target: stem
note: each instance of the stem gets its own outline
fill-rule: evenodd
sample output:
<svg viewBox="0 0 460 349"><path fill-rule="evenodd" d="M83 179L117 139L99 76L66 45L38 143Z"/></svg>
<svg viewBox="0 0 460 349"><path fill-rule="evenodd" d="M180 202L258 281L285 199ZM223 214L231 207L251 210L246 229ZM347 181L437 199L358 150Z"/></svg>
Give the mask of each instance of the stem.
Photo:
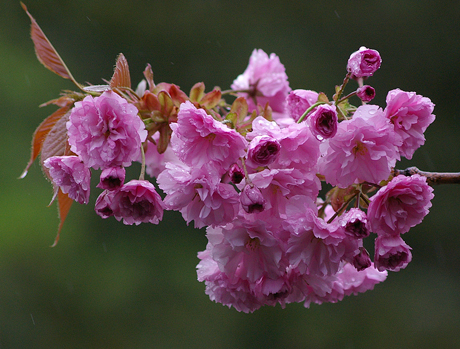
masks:
<svg viewBox="0 0 460 349"><path fill-rule="evenodd" d="M348 99L353 96L357 94L357 91L353 91L355 92L352 92L346 96L342 97L341 99L336 102L336 105L340 104L342 102L347 99Z"/></svg>
<svg viewBox="0 0 460 349"><path fill-rule="evenodd" d="M350 203L352 200L356 198L359 192L350 197L345 203L342 204L342 205L335 213L327 222L328 224L332 222L335 218L343 212Z"/></svg>
<svg viewBox="0 0 460 349"><path fill-rule="evenodd" d="M327 104L324 102L316 102L316 103L309 107L302 115L298 120L297 123L301 123L310 112L315 108L320 105L325 104Z"/></svg>
<svg viewBox="0 0 460 349"><path fill-rule="evenodd" d="M250 180L246 166L245 161L246 160L242 157L239 159L241 160L244 173L245 177L246 183L252 187L253 187L252 181Z"/></svg>
<svg viewBox="0 0 460 349"><path fill-rule="evenodd" d="M144 180L145 176L146 161L145 157L145 153L143 144L141 144L141 153L142 157L141 172L139 178L139 180Z"/></svg>
<svg viewBox="0 0 460 349"><path fill-rule="evenodd" d="M426 177L428 185L441 184L460 184L460 172L454 173L430 172L422 171L415 167L410 167L404 170L393 169L394 176L400 175L409 176L416 174Z"/></svg>
<svg viewBox="0 0 460 349"><path fill-rule="evenodd" d="M224 95L238 93L249 93L247 94L251 93L252 90L249 89L235 90L230 89L228 90L221 91L221 95Z"/></svg>
<svg viewBox="0 0 460 349"><path fill-rule="evenodd" d="M339 91L336 96L336 104L338 104L337 102L342 94L351 76L351 72L348 72L344 79L344 80L341 86Z"/></svg>
<svg viewBox="0 0 460 349"><path fill-rule="evenodd" d="M336 112L337 110L340 115L342 117L338 119L340 120L348 120L348 118L343 112L340 107L339 108L337 104L336 108Z"/></svg>

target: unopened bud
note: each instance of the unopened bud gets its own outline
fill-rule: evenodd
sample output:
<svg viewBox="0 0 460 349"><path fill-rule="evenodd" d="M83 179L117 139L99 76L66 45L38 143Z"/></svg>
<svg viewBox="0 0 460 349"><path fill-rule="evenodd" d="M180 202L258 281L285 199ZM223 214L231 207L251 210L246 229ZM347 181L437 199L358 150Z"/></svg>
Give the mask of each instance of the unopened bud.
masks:
<svg viewBox="0 0 460 349"><path fill-rule="evenodd" d="M363 46L356 52L352 53L348 61L347 68L348 72L352 72L352 78L356 78L367 77L371 76L380 68L381 62L381 58L379 52L375 50L367 48Z"/></svg>
<svg viewBox="0 0 460 349"><path fill-rule="evenodd" d="M375 96L375 89L372 87L368 85L365 85L357 89L357 96L364 102L368 102L372 100Z"/></svg>
<svg viewBox="0 0 460 349"><path fill-rule="evenodd" d="M389 270L394 271L398 271L405 268L412 259L411 248L406 244L402 238L399 236L379 236L375 241L374 266L380 271Z"/></svg>
<svg viewBox="0 0 460 349"><path fill-rule="evenodd" d="M319 140L321 140L333 137L336 134L338 125L338 119L336 109L336 107L327 104L323 104L315 108L313 112L309 115L307 120L309 124L312 134Z"/></svg>
<svg viewBox="0 0 460 349"><path fill-rule="evenodd" d="M111 205L114 191L110 191L104 190L98 197L96 201L95 208L96 213L101 217L105 219L111 216L113 216L113 211Z"/></svg>
<svg viewBox="0 0 460 349"><path fill-rule="evenodd" d="M123 184L125 179L125 175L126 171L123 167L112 167L103 170L100 177L100 183L96 186L101 189L114 190L120 188Z"/></svg>
<svg viewBox="0 0 460 349"><path fill-rule="evenodd" d="M356 255L354 256L353 261L353 266L359 271L361 271L371 266L371 260L368 252L364 247L360 247L360 252Z"/></svg>
<svg viewBox="0 0 460 349"><path fill-rule="evenodd" d="M233 164L228 172L228 175L232 183L237 184L239 184L244 178L244 173L242 169L235 163L236 164Z"/></svg>
<svg viewBox="0 0 460 349"><path fill-rule="evenodd" d="M249 166L266 166L270 164L275 161L280 151L281 147L279 142L275 139L269 136L256 136L251 142L248 149L248 154L247 158Z"/></svg>
<svg viewBox="0 0 460 349"><path fill-rule="evenodd" d="M360 239L368 237L370 233L367 227L367 218L364 212L357 208L351 208L347 213L342 216L341 221L345 232L348 236Z"/></svg>
<svg viewBox="0 0 460 349"><path fill-rule="evenodd" d="M246 185L240 194L240 201L244 210L248 213L261 212L265 209L265 200L262 194L258 188L250 185Z"/></svg>

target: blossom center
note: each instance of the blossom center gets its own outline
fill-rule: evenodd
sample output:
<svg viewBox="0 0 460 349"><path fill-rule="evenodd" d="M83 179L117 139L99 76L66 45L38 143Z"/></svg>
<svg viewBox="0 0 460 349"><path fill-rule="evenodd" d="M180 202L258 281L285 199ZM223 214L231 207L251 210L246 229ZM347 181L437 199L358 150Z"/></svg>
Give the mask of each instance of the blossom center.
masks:
<svg viewBox="0 0 460 349"><path fill-rule="evenodd" d="M260 245L260 240L257 238L251 238L246 242L245 246L247 250L251 251L255 251Z"/></svg>
<svg viewBox="0 0 460 349"><path fill-rule="evenodd" d="M355 156L357 155L361 155L361 156L365 155L368 151L368 150L362 142L358 141L355 146L352 150L352 151Z"/></svg>
<svg viewBox="0 0 460 349"><path fill-rule="evenodd" d="M216 138L216 134L212 133L211 133L205 137L209 142L211 142Z"/></svg>

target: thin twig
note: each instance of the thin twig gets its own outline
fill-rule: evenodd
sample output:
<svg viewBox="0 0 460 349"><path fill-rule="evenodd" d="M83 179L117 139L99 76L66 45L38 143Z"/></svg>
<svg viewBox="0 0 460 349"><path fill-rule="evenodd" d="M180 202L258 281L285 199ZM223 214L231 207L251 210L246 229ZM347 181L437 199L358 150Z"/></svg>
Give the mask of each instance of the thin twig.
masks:
<svg viewBox="0 0 460 349"><path fill-rule="evenodd" d="M460 184L460 172L453 173L429 172L419 170L417 167L410 167L404 170L393 169L394 176L401 175L410 176L416 174L426 177L428 185L441 184Z"/></svg>

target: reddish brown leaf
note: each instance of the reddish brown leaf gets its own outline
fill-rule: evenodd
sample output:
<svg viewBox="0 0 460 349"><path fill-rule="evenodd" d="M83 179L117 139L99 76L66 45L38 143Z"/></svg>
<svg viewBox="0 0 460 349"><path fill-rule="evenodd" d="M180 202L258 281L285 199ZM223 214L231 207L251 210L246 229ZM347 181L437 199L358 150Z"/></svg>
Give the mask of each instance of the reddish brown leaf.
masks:
<svg viewBox="0 0 460 349"><path fill-rule="evenodd" d="M43 142L57 122L67 113L70 108L70 106L60 108L51 115L44 120L37 128L34 133L32 142L31 155L30 159L25 169L19 178L24 178L27 174L30 167L36 158L39 154L42 148Z"/></svg>
<svg viewBox="0 0 460 349"><path fill-rule="evenodd" d="M155 95L148 91L146 91L146 92L142 98L142 100L144 103L146 108L150 111L160 110L161 109L161 105L156 95Z"/></svg>
<svg viewBox="0 0 460 349"><path fill-rule="evenodd" d="M58 75L66 79L73 81L80 89L81 87L75 80L68 69L63 61L46 36L38 25L36 21L28 11L26 5L21 2L22 7L29 17L31 21L31 37L34 43L35 50L38 60L47 68Z"/></svg>
<svg viewBox="0 0 460 349"><path fill-rule="evenodd" d="M64 194L60 188L57 195L58 205L58 211L60 222L58 227L58 231L54 242L52 246L50 247L55 247L57 244L59 240L61 231L65 220L73 202L73 200L69 198L67 194Z"/></svg>
<svg viewBox="0 0 460 349"><path fill-rule="evenodd" d="M55 99L51 100L47 102L41 104L40 107L48 106L49 105L53 104L58 106L61 107L72 106L75 101L76 100L72 97L65 95Z"/></svg>
<svg viewBox="0 0 460 349"><path fill-rule="evenodd" d="M336 212L341 209L343 204L349 200L352 197L356 195L356 188L353 186L349 186L351 187L343 188L335 187L329 191L326 195L326 199L330 200L331 205L335 212Z"/></svg>
<svg viewBox="0 0 460 349"><path fill-rule="evenodd" d="M161 129L160 127L159 132L160 136L158 141L157 142L157 149L160 154L164 153L168 147L172 132L172 131L168 124L167 123L163 123Z"/></svg>
<svg viewBox="0 0 460 349"><path fill-rule="evenodd" d="M70 113L69 111L60 118L57 121L48 133L45 138L42 145L41 152L41 165L48 158L54 156L60 156L67 155L68 151L67 132L66 123L69 119ZM46 168L42 168L46 174Z"/></svg>
<svg viewBox="0 0 460 349"><path fill-rule="evenodd" d="M170 95L165 91L161 91L158 95L158 100L161 106L160 112L161 110L162 115L166 116L170 115L174 107L174 104L172 99Z"/></svg>
<svg viewBox="0 0 460 349"><path fill-rule="evenodd" d="M181 90L180 90L179 86L172 84L169 89L169 93L175 104L178 107L183 103L189 99L185 93Z"/></svg>
<svg viewBox="0 0 460 349"><path fill-rule="evenodd" d="M68 155L70 152L67 139L67 135L66 122L69 120L70 112L67 112L57 120L57 121L46 136L43 142L40 157L40 161L42 169L46 176L51 180L48 170L43 164L46 159L52 156L57 156ZM70 209L73 200L71 199L59 189L57 190L58 212L60 221L56 238L52 246L53 248L57 244L63 224Z"/></svg>
<svg viewBox="0 0 460 349"><path fill-rule="evenodd" d="M143 73L145 77L149 87L149 90L152 91L155 87L154 81L153 78L154 78L153 71L150 64L147 64L147 65Z"/></svg>
<svg viewBox="0 0 460 349"><path fill-rule="evenodd" d="M211 109L215 107L221 100L221 91L216 89L214 89L214 90L208 93L200 100L200 104L207 108Z"/></svg>
<svg viewBox="0 0 460 349"><path fill-rule="evenodd" d="M128 63L125 57L122 53L120 53L117 59L117 60L115 68L114 73L111 80L110 81L110 87L113 88L120 87L124 87L131 88L131 83Z"/></svg>
<svg viewBox="0 0 460 349"><path fill-rule="evenodd" d="M247 115L248 111L248 105L246 99L243 97L238 97L232 104L230 112L236 114L238 122L243 122Z"/></svg>
<svg viewBox="0 0 460 349"><path fill-rule="evenodd" d="M190 100L193 102L198 102L203 98L205 89L205 86L203 82L198 82L200 83L196 83L191 89L190 94Z"/></svg>

